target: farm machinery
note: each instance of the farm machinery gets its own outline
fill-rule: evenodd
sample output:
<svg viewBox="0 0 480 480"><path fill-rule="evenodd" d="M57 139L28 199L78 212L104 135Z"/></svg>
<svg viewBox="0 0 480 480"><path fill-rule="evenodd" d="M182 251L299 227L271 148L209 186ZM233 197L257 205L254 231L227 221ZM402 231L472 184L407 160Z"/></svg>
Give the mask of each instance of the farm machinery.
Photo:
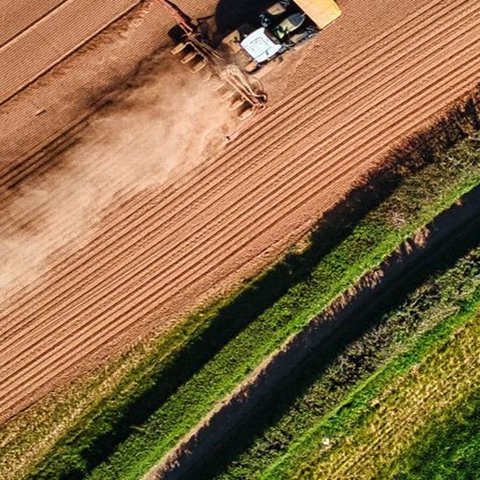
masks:
<svg viewBox="0 0 480 480"><path fill-rule="evenodd" d="M176 25L170 32L171 36L177 43L171 51L176 56L194 72L208 71L207 78L214 83L224 100L229 102L230 109L237 112L240 119L245 119L266 108L267 96L258 79L267 64L280 62L284 54L317 34L340 16L341 12L335 0L278 0L255 14L238 28L223 35L217 32L213 17L192 19L170 0L158 0L176 20Z"/></svg>

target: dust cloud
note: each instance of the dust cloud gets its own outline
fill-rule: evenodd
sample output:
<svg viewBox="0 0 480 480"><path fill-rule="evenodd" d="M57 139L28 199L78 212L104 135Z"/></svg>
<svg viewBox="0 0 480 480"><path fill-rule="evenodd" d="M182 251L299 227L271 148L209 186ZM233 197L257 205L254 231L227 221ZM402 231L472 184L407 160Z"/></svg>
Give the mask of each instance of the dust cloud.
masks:
<svg viewBox="0 0 480 480"><path fill-rule="evenodd" d="M232 126L231 115L211 87L165 52L150 61L136 77L134 83L114 94L108 105L91 120L73 146L63 153L56 167L41 176L27 180L18 189L8 205L4 206L0 238L0 293L27 285L36 276L44 272L56 258L74 251L87 242L101 222L106 210L116 201L125 201L176 178L195 166L224 143L225 134Z"/></svg>

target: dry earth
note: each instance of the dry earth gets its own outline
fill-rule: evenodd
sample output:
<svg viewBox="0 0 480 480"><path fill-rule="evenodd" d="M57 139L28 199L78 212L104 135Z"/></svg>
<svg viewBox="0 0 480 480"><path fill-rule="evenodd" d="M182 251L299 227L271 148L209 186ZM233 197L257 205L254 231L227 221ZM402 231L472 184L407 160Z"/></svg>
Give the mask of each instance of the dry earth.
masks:
<svg viewBox="0 0 480 480"><path fill-rule="evenodd" d="M395 142L424 125L453 100L479 83L480 31L480 4L475 0L360 0L343 2L344 15L315 40L288 58L264 81L271 96L271 108L242 130L230 144L203 159L206 145L221 132L224 114L209 116L221 109L172 66L173 75L157 60L158 84L151 80L136 93L128 95L87 127L78 124L98 107L106 93L133 74L138 62L166 42L166 31L170 21L158 4L122 0L103 2L100 9L90 0L40 1L32 9L26 1L0 0L2 23L9 25L0 36L0 196L2 200L2 310L0 316L0 420L5 420L52 389L151 332L160 331L192 307L257 272L308 230L312 223L345 194L359 177L379 164ZM195 15L204 15L214 9L214 1L178 0ZM51 162L51 151L40 149L76 124L78 128L56 144L56 149L69 148ZM129 10L128 14L99 34L101 29Z"/></svg>

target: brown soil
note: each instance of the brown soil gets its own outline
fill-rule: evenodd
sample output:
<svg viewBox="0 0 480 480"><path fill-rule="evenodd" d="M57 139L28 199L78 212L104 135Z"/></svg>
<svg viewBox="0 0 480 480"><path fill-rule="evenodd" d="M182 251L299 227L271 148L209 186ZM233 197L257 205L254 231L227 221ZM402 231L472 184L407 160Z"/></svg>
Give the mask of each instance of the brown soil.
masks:
<svg viewBox="0 0 480 480"><path fill-rule="evenodd" d="M46 260L3 286L0 331L0 419L6 419L48 391L154 331L160 331L198 303L229 288L264 267L309 229L313 222L342 197L362 175L379 164L394 143L428 123L452 100L474 87L479 79L480 5L471 0L360 0L343 3L344 15L314 41L290 56L264 81L271 98L270 108L248 125L225 148L196 165L199 152L193 147L186 174L169 176L162 184L134 189L130 169L115 171L123 153L97 159L98 166L81 175L70 175L75 162L38 172L45 159L38 150L94 110L106 92L133 73L138 62L166 41L168 19L158 5L143 4L52 69L52 65L137 2L104 2L99 13L88 0L63 2L51 15L74 3L86 21L70 21L74 14L62 18L63 32L54 42L56 54L37 40L49 15L37 24L27 17L15 27L22 34L6 33L0 52L0 71L9 71L0 81L0 96L5 102L0 110L0 190L7 213L1 220L4 232L16 232L17 237L8 237L10 253L22 250L28 235L47 241L25 245ZM36 214L43 216L53 203L59 211L81 192L94 189L100 177L99 191L111 190L100 216L95 201L89 200L86 211L96 218L81 225L71 221L34 224ZM214 2L185 1L180 3L196 15L208 13ZM192 117L202 137L207 107ZM13 211L17 197L28 197L36 187L40 194ZM142 151L131 163L140 163L152 153ZM117 137L109 132L107 145L115 149ZM127 132L130 124L118 121L122 132ZM172 94L181 88L175 82L172 77ZM95 149L102 143L100 136L94 136ZM166 130L161 143L175 134ZM25 89L41 72L49 72ZM175 127L184 124L170 116ZM45 10L56 3L44 1ZM154 130L144 138L157 138ZM105 175L105 164L114 173ZM131 140L127 152L138 142Z"/></svg>

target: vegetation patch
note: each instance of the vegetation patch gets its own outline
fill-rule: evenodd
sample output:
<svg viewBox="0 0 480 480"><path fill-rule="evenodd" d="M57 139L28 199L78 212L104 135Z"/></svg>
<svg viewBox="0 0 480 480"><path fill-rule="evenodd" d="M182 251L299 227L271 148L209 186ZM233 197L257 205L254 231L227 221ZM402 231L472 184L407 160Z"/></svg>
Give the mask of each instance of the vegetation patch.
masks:
<svg viewBox="0 0 480 480"><path fill-rule="evenodd" d="M476 479L480 470L480 389L477 388L462 404L453 409L443 411L433 420L412 445L395 463L388 473L389 478L416 480L446 479L457 480Z"/></svg>

